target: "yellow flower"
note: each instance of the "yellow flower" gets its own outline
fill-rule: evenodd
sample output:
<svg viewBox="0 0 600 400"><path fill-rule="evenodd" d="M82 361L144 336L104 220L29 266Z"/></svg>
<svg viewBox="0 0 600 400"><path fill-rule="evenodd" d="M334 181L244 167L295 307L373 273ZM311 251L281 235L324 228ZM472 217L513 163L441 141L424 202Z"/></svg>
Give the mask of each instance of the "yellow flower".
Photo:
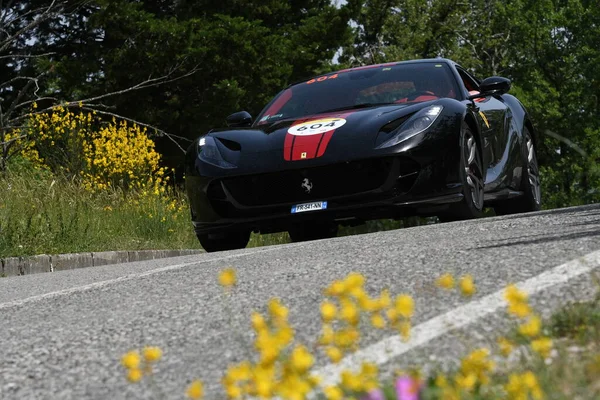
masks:
<svg viewBox="0 0 600 400"><path fill-rule="evenodd" d="M329 358L333 363L337 363L343 358L343 354L341 350L339 348L331 346L326 349L326 353Z"/></svg>
<svg viewBox="0 0 600 400"><path fill-rule="evenodd" d="M131 351L127 353L122 357L121 362L124 367L128 369L135 369L139 368L140 362L140 356L138 352L134 351Z"/></svg>
<svg viewBox="0 0 600 400"><path fill-rule="evenodd" d="M226 287L230 287L236 284L236 273L234 269L232 268L228 268L224 270L219 274L219 282L222 286Z"/></svg>
<svg viewBox="0 0 600 400"><path fill-rule="evenodd" d="M341 318L347 322L352 325L356 325L358 324L360 315L358 310L354 304L350 302L346 303L342 307L340 314L341 314Z"/></svg>
<svg viewBox="0 0 600 400"><path fill-rule="evenodd" d="M202 382L199 380L194 380L188 387L186 393L187 397L191 399L197 400L202 398L204 394L204 390Z"/></svg>
<svg viewBox="0 0 600 400"><path fill-rule="evenodd" d="M518 289L514 284L511 284L506 287L504 295L505 298L508 303L522 303L528 301L528 297L527 293Z"/></svg>
<svg viewBox="0 0 600 400"><path fill-rule="evenodd" d="M363 391L364 388L363 383L364 383L360 378L359 374L354 374L347 370L341 371L341 385L345 388L351 391L358 392Z"/></svg>
<svg viewBox="0 0 600 400"><path fill-rule="evenodd" d="M526 371L524 374L518 374L514 373L509 376L509 380L505 387L505 389L508 395L508 399L513 400L528 400L530 395L535 400L540 400L544 397L537 380L536 376L530 371Z"/></svg>
<svg viewBox="0 0 600 400"><path fill-rule="evenodd" d="M377 313L376 313L371 316L371 322L372 326L378 329L381 329L385 328L386 324L385 320L381 314Z"/></svg>
<svg viewBox="0 0 600 400"><path fill-rule="evenodd" d="M348 290L355 288L363 287L365 280L364 276L361 273L351 272L345 279L346 286Z"/></svg>
<svg viewBox="0 0 600 400"><path fill-rule="evenodd" d="M525 323L520 325L518 329L520 334L531 338L536 336L540 333L542 322L539 316L534 315Z"/></svg>
<svg viewBox="0 0 600 400"><path fill-rule="evenodd" d="M552 349L553 345L553 343L551 339L547 337L542 337L542 338L535 340L534 339L531 343L531 348L536 352L545 358L548 357Z"/></svg>
<svg viewBox="0 0 600 400"><path fill-rule="evenodd" d="M314 362L314 358L307 349L303 346L297 346L292 352L290 357L290 361L292 366L298 373L303 374L312 366Z"/></svg>
<svg viewBox="0 0 600 400"><path fill-rule="evenodd" d="M459 374L455 377L455 381L458 387L462 389L467 391L471 391L474 387L477 382L477 377L474 373L470 373L466 375Z"/></svg>
<svg viewBox="0 0 600 400"><path fill-rule="evenodd" d="M344 394L342 390L339 387L335 386L331 386L324 389L324 394L327 400L341 400L344 398Z"/></svg>
<svg viewBox="0 0 600 400"><path fill-rule="evenodd" d="M391 306L391 300L389 290L385 289L380 293L380 297L376 300L376 307L378 310L382 310Z"/></svg>
<svg viewBox="0 0 600 400"><path fill-rule="evenodd" d="M321 312L322 320L325 322L330 322L335 319L337 311L336 305L328 301L326 301L321 304Z"/></svg>
<svg viewBox="0 0 600 400"><path fill-rule="evenodd" d="M527 293L518 289L515 285L512 284L507 287L505 291L504 296L508 304L508 312L513 315L517 316L519 318L525 318L531 314L531 309L528 303L528 298Z"/></svg>
<svg viewBox="0 0 600 400"><path fill-rule="evenodd" d="M476 380L483 384L487 384L489 380L488 374L493 371L495 367L495 363L489 359L490 351L486 348L481 348L473 351L462 360L460 371L464 377L472 374L475 376Z"/></svg>
<svg viewBox="0 0 600 400"><path fill-rule="evenodd" d="M280 301L280 300L276 298L272 298L268 304L268 308L270 316L278 323L284 322L287 318L289 311Z"/></svg>
<svg viewBox="0 0 600 400"><path fill-rule="evenodd" d="M407 318L411 318L414 312L414 301L412 297L406 294L397 296L395 303L395 308L397 313L401 316Z"/></svg>
<svg viewBox="0 0 600 400"><path fill-rule="evenodd" d="M132 383L136 383L140 381L142 379L143 375L141 370L136 368L129 369L129 370L127 374L127 380Z"/></svg>
<svg viewBox="0 0 600 400"><path fill-rule="evenodd" d="M523 303L519 302L517 303L513 303L509 304L508 308L508 312L513 315L519 318L524 318L530 315L531 314L531 310L530 306L526 303Z"/></svg>
<svg viewBox="0 0 600 400"><path fill-rule="evenodd" d="M499 338L497 342L500 349L501 354L506 357L513 351L514 346L510 341L505 338Z"/></svg>
<svg viewBox="0 0 600 400"><path fill-rule="evenodd" d="M330 286L325 289L325 295L329 296L336 297L343 295L346 291L347 290L344 282L337 280L330 284Z"/></svg>
<svg viewBox="0 0 600 400"><path fill-rule="evenodd" d="M143 353L144 359L148 362L154 362L159 361L162 355L162 350L158 347L146 347L143 349Z"/></svg>
<svg viewBox="0 0 600 400"><path fill-rule="evenodd" d="M255 331L258 332L263 331L267 329L267 325L263 316L257 312L253 312L251 318L252 325Z"/></svg>
<svg viewBox="0 0 600 400"><path fill-rule="evenodd" d="M436 285L444 289L450 289L454 288L455 282L454 283L454 278L451 274L447 273L439 277L437 281L436 280Z"/></svg>
<svg viewBox="0 0 600 400"><path fill-rule="evenodd" d="M470 275L464 275L460 280L460 286L461 292L464 296L469 297L473 295L476 291L476 288L473 279L474 278Z"/></svg>
<svg viewBox="0 0 600 400"><path fill-rule="evenodd" d="M319 339L319 344L324 345L329 345L333 343L335 335L333 328L329 325L325 324L322 329L322 333Z"/></svg>

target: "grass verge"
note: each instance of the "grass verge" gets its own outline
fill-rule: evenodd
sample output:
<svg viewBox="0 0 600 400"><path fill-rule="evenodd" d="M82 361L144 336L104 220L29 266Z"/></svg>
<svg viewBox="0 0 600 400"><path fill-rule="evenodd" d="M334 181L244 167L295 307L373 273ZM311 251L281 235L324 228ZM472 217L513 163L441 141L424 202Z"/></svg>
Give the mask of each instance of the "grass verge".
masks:
<svg viewBox="0 0 600 400"><path fill-rule="evenodd" d="M88 192L76 183L50 175L40 170L7 171L0 179L0 257L23 256L45 253L50 254L92 251L155 249L164 248L175 249L200 247L191 227L187 206L183 197L177 193L158 196L140 193L126 193L116 190L99 193Z"/></svg>

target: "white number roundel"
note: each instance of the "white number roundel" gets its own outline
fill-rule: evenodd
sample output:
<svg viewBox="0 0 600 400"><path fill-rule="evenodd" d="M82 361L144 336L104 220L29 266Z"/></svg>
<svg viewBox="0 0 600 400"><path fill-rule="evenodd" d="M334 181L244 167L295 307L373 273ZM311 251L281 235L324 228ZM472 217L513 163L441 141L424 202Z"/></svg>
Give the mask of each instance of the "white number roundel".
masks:
<svg viewBox="0 0 600 400"><path fill-rule="evenodd" d="M301 123L296 125L291 126L287 132L293 135L304 136L320 134L337 129L345 124L347 120L340 118L324 118Z"/></svg>

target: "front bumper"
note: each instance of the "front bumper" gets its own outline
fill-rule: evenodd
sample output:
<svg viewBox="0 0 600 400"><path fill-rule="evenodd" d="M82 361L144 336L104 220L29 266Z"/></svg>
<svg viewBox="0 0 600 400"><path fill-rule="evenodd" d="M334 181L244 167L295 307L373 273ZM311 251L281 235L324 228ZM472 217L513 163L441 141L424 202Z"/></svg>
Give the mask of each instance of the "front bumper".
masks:
<svg viewBox="0 0 600 400"><path fill-rule="evenodd" d="M451 171L457 167L454 157L442 157L423 167L411 158L401 155L347 162L320 167L284 171L266 174L219 178L208 178L195 175L186 177L186 186L190 200L193 224L197 233L208 233L231 230L250 230L265 233L284 231L295 224L317 219L335 221L342 224L380 218L397 218L418 214L423 215L432 214L446 207L450 203L461 200L460 184L453 180ZM291 215L291 206L313 201L328 201L328 209Z"/></svg>

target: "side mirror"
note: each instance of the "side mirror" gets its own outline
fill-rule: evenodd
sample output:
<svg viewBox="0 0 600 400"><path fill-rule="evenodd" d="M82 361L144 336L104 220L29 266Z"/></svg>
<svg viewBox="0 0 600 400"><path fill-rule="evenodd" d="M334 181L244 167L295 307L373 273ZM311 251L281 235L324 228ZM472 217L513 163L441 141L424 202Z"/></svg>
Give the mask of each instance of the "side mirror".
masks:
<svg viewBox="0 0 600 400"><path fill-rule="evenodd" d="M480 89L481 95L485 95L484 96L496 94L500 95L506 93L510 90L511 85L511 81L506 78L495 76L489 77L483 80L480 85Z"/></svg>
<svg viewBox="0 0 600 400"><path fill-rule="evenodd" d="M226 122L227 126L232 127L247 127L251 125L252 121L252 116L246 111L241 111L230 115L226 118Z"/></svg>

